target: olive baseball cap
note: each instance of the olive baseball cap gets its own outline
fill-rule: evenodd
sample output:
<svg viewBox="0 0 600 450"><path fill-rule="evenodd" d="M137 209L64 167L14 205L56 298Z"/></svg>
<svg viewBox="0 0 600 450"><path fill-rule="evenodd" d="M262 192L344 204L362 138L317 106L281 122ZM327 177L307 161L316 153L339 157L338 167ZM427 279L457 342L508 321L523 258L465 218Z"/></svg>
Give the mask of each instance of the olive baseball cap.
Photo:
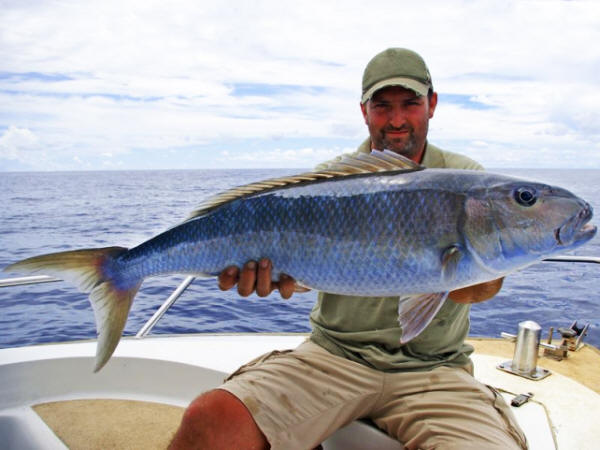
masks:
<svg viewBox="0 0 600 450"><path fill-rule="evenodd" d="M432 86L432 80L428 69L424 61L421 56L411 50L400 48L390 48L374 56L366 67L363 75L362 86L362 95L361 104L367 102L377 90L390 86L400 86L412 90L420 96L426 96L428 91Z"/></svg>

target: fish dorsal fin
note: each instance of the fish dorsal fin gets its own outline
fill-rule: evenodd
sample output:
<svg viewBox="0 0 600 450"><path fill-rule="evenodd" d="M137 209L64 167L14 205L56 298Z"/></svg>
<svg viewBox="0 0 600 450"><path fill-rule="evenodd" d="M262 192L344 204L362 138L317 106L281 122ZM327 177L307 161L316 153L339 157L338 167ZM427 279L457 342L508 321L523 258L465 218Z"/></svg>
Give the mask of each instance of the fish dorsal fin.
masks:
<svg viewBox="0 0 600 450"><path fill-rule="evenodd" d="M371 154L363 153L356 155L345 155L329 163L321 169L317 171L277 178L269 179L229 189L206 200L195 210L191 213L187 220L200 216L224 204L237 199L274 189L293 185L309 183L329 179L340 178L353 175L395 171L412 171L421 170L425 168L409 159L388 150L372 150Z"/></svg>

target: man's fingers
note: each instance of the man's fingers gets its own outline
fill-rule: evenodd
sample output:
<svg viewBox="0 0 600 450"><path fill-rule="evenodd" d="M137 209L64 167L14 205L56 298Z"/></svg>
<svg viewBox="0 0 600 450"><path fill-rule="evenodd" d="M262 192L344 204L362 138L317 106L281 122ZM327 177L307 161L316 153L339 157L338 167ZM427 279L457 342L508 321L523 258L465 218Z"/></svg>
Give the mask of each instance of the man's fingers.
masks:
<svg viewBox="0 0 600 450"><path fill-rule="evenodd" d="M280 294L283 299L289 299L295 291L296 284L294 279L282 273L279 279L278 286Z"/></svg>
<svg viewBox="0 0 600 450"><path fill-rule="evenodd" d="M238 284L238 292L240 295L245 297L251 294L255 289L256 279L256 275L257 263L254 261L248 261L243 267L241 272L240 272Z"/></svg>
<svg viewBox="0 0 600 450"><path fill-rule="evenodd" d="M258 266L257 276L256 283L256 291L257 295L261 297L265 297L269 295L273 290L276 287L272 285L271 274L271 263L269 259L264 258L259 261Z"/></svg>
<svg viewBox="0 0 600 450"><path fill-rule="evenodd" d="M220 273L218 277L218 285L221 290L228 290L232 288L236 284L238 280L239 270L236 266L229 266Z"/></svg>
<svg viewBox="0 0 600 450"><path fill-rule="evenodd" d="M237 288L239 295L245 297L251 294L255 291L258 296L265 297L272 293L273 290L278 289L283 299L288 299L292 296L294 292L307 292L309 289L297 285L293 278L282 273L278 282L272 282L272 264L270 260L266 258L262 258L258 263L254 261L248 261L240 271L236 266L229 266L220 273L218 277L218 285L221 290L228 290L237 284Z"/></svg>

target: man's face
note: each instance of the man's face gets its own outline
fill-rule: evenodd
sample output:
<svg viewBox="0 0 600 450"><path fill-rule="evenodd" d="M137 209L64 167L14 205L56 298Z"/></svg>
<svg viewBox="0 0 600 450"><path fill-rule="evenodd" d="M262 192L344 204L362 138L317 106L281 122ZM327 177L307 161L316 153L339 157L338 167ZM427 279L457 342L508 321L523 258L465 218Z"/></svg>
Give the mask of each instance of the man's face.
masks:
<svg viewBox="0 0 600 450"><path fill-rule="evenodd" d="M423 153L428 130L428 122L433 116L437 101L436 92L430 99L426 96L418 96L414 91L397 86L392 86L377 91L369 101L360 106L371 136L372 148L381 150L388 149L416 161L420 162Z"/></svg>

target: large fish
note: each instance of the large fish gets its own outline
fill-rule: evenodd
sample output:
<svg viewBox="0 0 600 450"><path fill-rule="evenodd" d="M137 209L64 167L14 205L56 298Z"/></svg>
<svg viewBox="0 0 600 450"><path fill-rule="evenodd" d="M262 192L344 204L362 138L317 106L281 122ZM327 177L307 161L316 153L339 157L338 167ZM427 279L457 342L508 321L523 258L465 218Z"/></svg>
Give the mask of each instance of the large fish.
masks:
<svg viewBox="0 0 600 450"><path fill-rule="evenodd" d="M228 266L266 257L272 261L275 280L281 272L291 275L301 285L326 292L362 296L390 296L403 294L399 308L399 319L403 332L402 341L407 342L424 329L442 305L451 290L499 278L551 255L575 248L590 240L596 234L596 227L589 225L593 210L589 204L564 189L486 172L444 169L426 169L387 151L346 158L322 171L256 183L228 191L205 204L183 223L131 249L116 247L70 251L33 257L13 264L4 270L27 272L41 272L74 282L89 295L95 314L98 336L95 372L108 361L120 339L133 298L145 278L159 274L178 273L215 276Z"/></svg>

